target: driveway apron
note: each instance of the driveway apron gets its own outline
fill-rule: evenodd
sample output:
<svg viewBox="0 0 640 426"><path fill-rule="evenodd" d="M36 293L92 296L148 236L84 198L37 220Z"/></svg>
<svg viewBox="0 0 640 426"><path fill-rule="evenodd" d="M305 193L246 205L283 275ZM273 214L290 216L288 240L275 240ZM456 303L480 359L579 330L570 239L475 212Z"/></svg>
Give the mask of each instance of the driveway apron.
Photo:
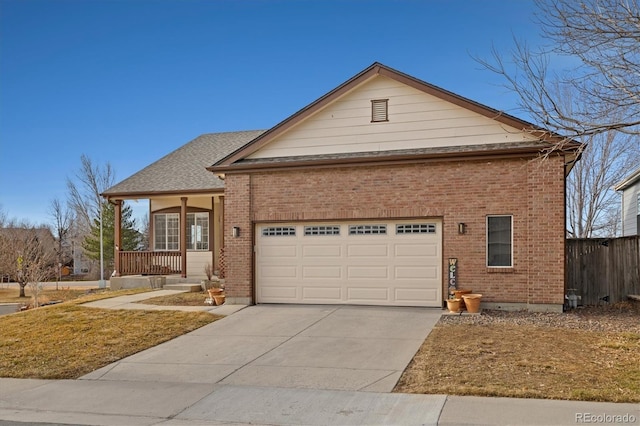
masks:
<svg viewBox="0 0 640 426"><path fill-rule="evenodd" d="M117 362L84 376L84 380L219 384L223 385L384 392L390 392L440 316L441 309L356 306L281 305L259 305L249 307L190 333Z"/></svg>

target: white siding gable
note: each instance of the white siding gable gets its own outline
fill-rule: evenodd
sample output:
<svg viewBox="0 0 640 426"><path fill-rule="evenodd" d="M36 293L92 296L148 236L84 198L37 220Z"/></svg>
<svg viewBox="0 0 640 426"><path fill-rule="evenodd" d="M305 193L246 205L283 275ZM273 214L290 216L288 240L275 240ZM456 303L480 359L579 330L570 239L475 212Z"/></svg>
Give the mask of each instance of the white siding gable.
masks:
<svg viewBox="0 0 640 426"><path fill-rule="evenodd" d="M266 158L347 153L389 151L407 149L429 148L529 141L537 140L534 136L431 95L387 77L378 75L360 85L256 151L246 158ZM376 99L388 99L388 122L371 122L371 101Z"/></svg>
<svg viewBox="0 0 640 426"><path fill-rule="evenodd" d="M623 236L629 236L640 235L638 228L638 217L640 213L638 210L640 201L638 198L640 193L640 181L638 181L626 188L622 192L622 232Z"/></svg>

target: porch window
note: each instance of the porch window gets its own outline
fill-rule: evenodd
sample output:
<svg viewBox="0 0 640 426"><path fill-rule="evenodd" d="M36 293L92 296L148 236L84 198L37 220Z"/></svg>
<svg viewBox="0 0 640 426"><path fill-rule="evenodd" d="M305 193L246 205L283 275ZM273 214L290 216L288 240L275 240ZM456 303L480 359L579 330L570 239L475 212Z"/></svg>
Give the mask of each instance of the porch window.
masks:
<svg viewBox="0 0 640 426"><path fill-rule="evenodd" d="M154 215L154 251L176 251L180 250L180 217L179 213L159 213ZM199 212L197 213L187 213L187 234L186 236L187 244L186 250L194 250L205 251L209 250L209 212Z"/></svg>
<svg viewBox="0 0 640 426"><path fill-rule="evenodd" d="M179 250L179 213L167 213L165 214L154 214L154 250L159 251L175 251Z"/></svg>
<svg viewBox="0 0 640 426"><path fill-rule="evenodd" d="M188 232L187 237L187 250L196 250L205 251L209 249L209 213L205 212L200 213L187 213L187 228Z"/></svg>
<svg viewBox="0 0 640 426"><path fill-rule="evenodd" d="M512 232L512 216L508 215L502 216L487 216L487 267L513 267Z"/></svg>

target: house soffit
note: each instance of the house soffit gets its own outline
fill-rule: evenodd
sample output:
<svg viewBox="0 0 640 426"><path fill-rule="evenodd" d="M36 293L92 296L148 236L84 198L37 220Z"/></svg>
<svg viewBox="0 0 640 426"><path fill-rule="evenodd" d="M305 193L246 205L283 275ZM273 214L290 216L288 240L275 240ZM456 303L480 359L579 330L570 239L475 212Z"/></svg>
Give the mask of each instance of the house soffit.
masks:
<svg viewBox="0 0 640 426"><path fill-rule="evenodd" d="M640 182L640 168L633 172L627 177L624 180L617 184L614 188L615 191L622 191L632 186L638 182Z"/></svg>

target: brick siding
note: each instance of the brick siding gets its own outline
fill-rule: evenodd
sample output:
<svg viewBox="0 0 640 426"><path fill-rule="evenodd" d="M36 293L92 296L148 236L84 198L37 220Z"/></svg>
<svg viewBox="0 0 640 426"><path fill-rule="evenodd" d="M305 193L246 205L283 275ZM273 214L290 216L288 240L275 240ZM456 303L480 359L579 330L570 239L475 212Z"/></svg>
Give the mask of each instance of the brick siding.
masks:
<svg viewBox="0 0 640 426"><path fill-rule="evenodd" d="M562 304L564 299L564 163L561 157L553 156L546 159L502 159L430 162L400 165L323 168L241 174L227 174L225 185L225 250L227 265L227 291L230 296L253 297L253 226L255 222L278 221L309 221L390 218L441 218L443 222L443 295L447 294L447 258L458 258L459 271L458 286L484 294L483 301L510 303ZM486 267L486 216L513 215L513 269L494 269ZM231 236L231 226L241 227L241 235L237 239ZM466 223L466 234L458 235L458 222Z"/></svg>

